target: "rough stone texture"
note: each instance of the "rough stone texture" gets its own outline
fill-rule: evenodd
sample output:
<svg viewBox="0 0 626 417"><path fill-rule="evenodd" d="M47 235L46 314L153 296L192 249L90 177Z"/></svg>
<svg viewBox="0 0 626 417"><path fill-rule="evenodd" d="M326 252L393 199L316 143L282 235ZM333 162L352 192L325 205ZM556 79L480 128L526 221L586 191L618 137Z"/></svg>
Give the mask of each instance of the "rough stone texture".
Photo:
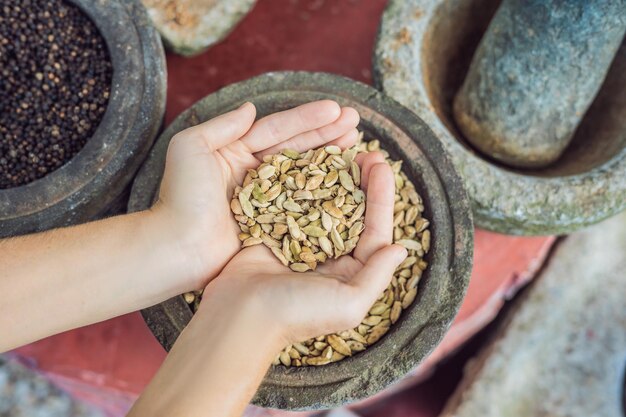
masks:
<svg viewBox="0 0 626 417"><path fill-rule="evenodd" d="M0 191L0 238L39 231L83 222L103 214L113 205L117 204L149 150L160 128L164 112L166 89L165 57L159 37L138 0L69 0L84 11L96 24L107 44L114 69L110 98L107 110L97 130L78 154L64 166L44 177L26 185Z"/></svg>
<svg viewBox="0 0 626 417"><path fill-rule="evenodd" d="M508 321L497 331L495 338L466 369L465 379L442 413L444 417L536 416L567 417L590 416L619 417L624 415L624 380L626 364L626 309L624 305L624 290L626 283L626 213L569 237L559 246L544 271L529 291L510 312Z"/></svg>
<svg viewBox="0 0 626 417"><path fill-rule="evenodd" d="M0 356L0 417L103 417L103 413L89 408L85 405L71 398L68 394L61 391L50 382L16 362Z"/></svg>
<svg viewBox="0 0 626 417"><path fill-rule="evenodd" d="M177 53L188 56L197 54L226 37L254 6L256 0L142 0L148 11L150 17L161 34L164 42L168 48Z"/></svg>
<svg viewBox="0 0 626 417"><path fill-rule="evenodd" d="M504 0L492 20L475 53L466 78L454 101L454 116L460 130L473 145L487 155L508 165L525 168L544 167L557 160L571 140L574 132L600 88L626 30L626 1L620 0L581 1L543 0Z"/></svg>
<svg viewBox="0 0 626 417"><path fill-rule="evenodd" d="M530 235L541 235L567 233L615 214L626 208L626 43L619 49L605 82L566 151L558 161L546 169L520 172L504 168L480 156L467 144L455 125L452 116L452 100L463 81L474 51L499 4L498 0L391 0L383 16L374 57L374 74L378 87L412 110L425 121L441 141L464 179L471 201L476 222L479 227L503 233Z"/></svg>
<svg viewBox="0 0 626 417"><path fill-rule="evenodd" d="M177 132L235 108L248 99L255 104L260 116L322 98L334 99L341 104L355 107L361 116L361 127L368 136L378 138L393 157L405 161L404 169L425 201L425 213L431 220L433 239L427 259L429 266L421 280L416 301L383 339L366 351L345 360L322 367L291 368L277 367L271 368L252 403L261 406L286 409L316 409L334 407L370 396L396 381L422 361L438 344L449 327L460 306L467 284L471 267L473 229L469 204L461 181L439 142L422 121L409 111L373 88L346 78L323 73L286 72L266 74L225 88L208 96L180 115L160 137L134 183L129 204L130 212L151 207L161 179L169 140ZM149 326L166 349L170 348L191 317L191 310L180 296L142 312Z"/></svg>

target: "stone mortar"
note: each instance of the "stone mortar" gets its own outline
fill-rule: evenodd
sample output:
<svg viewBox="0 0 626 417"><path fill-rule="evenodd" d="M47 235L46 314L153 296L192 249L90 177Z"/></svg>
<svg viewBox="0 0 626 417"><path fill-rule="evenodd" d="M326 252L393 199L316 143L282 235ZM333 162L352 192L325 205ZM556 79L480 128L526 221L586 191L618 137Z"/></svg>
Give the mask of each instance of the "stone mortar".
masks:
<svg viewBox="0 0 626 417"><path fill-rule="evenodd" d="M452 100L463 82L474 52L499 4L499 0L391 0L383 16L374 56L374 77L380 89L411 109L428 124L450 154L467 187L477 226L498 232L523 235L539 235L568 233L616 214L626 208L626 44L621 45L603 85L563 155L548 168L537 170L512 170L480 155L468 144L455 126L452 115Z"/></svg>
<svg viewBox="0 0 626 417"><path fill-rule="evenodd" d="M201 100L177 118L159 138L133 185L129 206L131 212L146 209L154 203L163 171L167 147L172 136L182 130L235 108L249 100L257 106L259 117L310 101L326 98L357 109L362 117L361 127L368 137L378 138L394 159L405 160L405 171L424 200L426 217L431 219L433 242L426 259L430 264L421 280L416 300L384 338L366 351L339 362L320 367L290 368L279 366L270 368L252 403L260 406L295 410L318 409L334 407L373 395L399 379L423 360L441 340L459 308L469 279L473 247L473 227L469 203L461 180L439 142L426 125L411 112L373 88L349 79L324 73L283 72L266 74L222 89ZM143 311L146 322L161 344L169 350L193 314L181 295Z"/></svg>
<svg viewBox="0 0 626 417"><path fill-rule="evenodd" d="M0 237L19 235L83 222L103 214L113 205L117 205L149 150L161 126L165 107L166 85L165 57L159 37L138 0L68 0L82 9L97 26L107 45L113 66L113 75L110 98L106 112L96 131L79 153L62 167L42 178L23 186L0 190Z"/></svg>

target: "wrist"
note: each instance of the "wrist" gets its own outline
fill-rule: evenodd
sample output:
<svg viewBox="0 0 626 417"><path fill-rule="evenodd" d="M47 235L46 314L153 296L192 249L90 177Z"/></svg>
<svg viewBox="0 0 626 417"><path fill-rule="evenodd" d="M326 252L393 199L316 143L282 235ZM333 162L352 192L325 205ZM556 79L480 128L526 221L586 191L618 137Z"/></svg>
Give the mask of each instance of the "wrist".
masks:
<svg viewBox="0 0 626 417"><path fill-rule="evenodd" d="M262 289L250 282L235 283L231 282L241 278L239 276L220 274L205 288L200 306L194 317L198 323L198 327L203 327L202 321L205 325L215 326L216 317L224 317L224 320L219 320L224 328L224 334L232 334L232 337L240 337L248 342L254 341L253 346L268 354L270 362L275 355L287 342L286 332L280 320L276 319L272 312L271 305L263 295Z"/></svg>
<svg viewBox="0 0 626 417"><path fill-rule="evenodd" d="M283 345L265 314L259 315L254 302L246 295L239 297L231 291L235 286L225 287L218 281L238 278L219 276L207 288L199 310L181 334L155 377L136 403L129 415L135 416L154 415L216 416L221 415L239 415L257 388L275 356Z"/></svg>
<svg viewBox="0 0 626 417"><path fill-rule="evenodd" d="M158 256L153 257L159 265L163 275L163 282L172 292L171 296L196 289L201 288L199 267L197 258L193 256L194 250L194 243L187 233L182 230L175 228L165 207L154 207L139 213L144 230L143 237L147 250Z"/></svg>

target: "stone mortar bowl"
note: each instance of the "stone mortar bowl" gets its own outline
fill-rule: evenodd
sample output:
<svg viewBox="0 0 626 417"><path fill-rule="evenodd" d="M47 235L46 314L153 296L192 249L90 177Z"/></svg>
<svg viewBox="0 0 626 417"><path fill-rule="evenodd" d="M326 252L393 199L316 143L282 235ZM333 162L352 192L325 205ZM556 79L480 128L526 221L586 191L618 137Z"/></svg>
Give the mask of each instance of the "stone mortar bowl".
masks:
<svg viewBox="0 0 626 417"><path fill-rule="evenodd" d="M343 106L350 105L358 110L362 120L360 128L366 132L366 137L378 138L395 159L403 159L405 171L424 200L426 217L430 219L433 239L432 249L425 259L430 263L420 283L417 299L383 339L364 352L339 362L324 366L300 368L271 367L253 401L256 406L296 410L331 408L373 395L399 379L422 361L438 344L458 311L468 283L473 253L473 227L469 203L461 180L440 144L425 123L408 110L373 88L349 79L324 73L282 72L267 74L229 86L204 98L182 114L168 127L158 140L134 182L129 203L130 212L149 208L155 200L163 171L168 144L173 134L235 108L249 100L257 106L259 117L307 102L325 98L335 100ZM192 312L181 295L142 311L149 328L168 351L192 316Z"/></svg>
<svg viewBox="0 0 626 417"><path fill-rule="evenodd" d="M377 85L381 90L412 110L429 125L449 153L467 188L477 226L502 233L532 235L568 233L618 213L626 208L626 42L619 50L601 90L579 126L571 143L561 158L548 168L537 170L517 170L503 166L474 150L458 131L452 115L452 101L464 79L475 50L499 4L499 0L391 0L383 16L374 56L374 73Z"/></svg>
<svg viewBox="0 0 626 417"><path fill-rule="evenodd" d="M107 45L113 68L111 92L107 109L101 122L94 134L76 156L61 167L42 178L20 187L0 190L0 237L24 234L83 222L103 214L114 206L124 205L129 186L158 133L161 126L165 107L166 85L166 70L164 53L159 37L138 0L68 0L78 7L95 23Z"/></svg>

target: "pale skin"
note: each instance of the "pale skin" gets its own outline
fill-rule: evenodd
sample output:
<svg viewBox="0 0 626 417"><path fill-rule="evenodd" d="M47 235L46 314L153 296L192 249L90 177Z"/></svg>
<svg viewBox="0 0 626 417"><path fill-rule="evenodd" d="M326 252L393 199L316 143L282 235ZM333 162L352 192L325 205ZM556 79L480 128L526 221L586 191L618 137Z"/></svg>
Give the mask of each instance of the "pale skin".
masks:
<svg viewBox="0 0 626 417"><path fill-rule="evenodd" d="M276 353L283 345L356 326L388 283L397 265L406 258L406 250L392 242L394 176L381 154L371 153L361 158L362 184L367 194L366 227L353 254L320 266L316 272L294 273L285 267L263 246L240 249L237 226L230 212L229 202L234 186L241 183L248 169L259 165L261 157L288 148L302 151L332 143L346 149L357 141L357 111L324 99L254 121L257 113L251 103L176 135L170 144L158 202L149 210L49 232L0 241L0 352L58 333L146 307L187 291L205 288L201 307L179 338L155 377L132 409L129 416L239 416L255 392Z"/></svg>

